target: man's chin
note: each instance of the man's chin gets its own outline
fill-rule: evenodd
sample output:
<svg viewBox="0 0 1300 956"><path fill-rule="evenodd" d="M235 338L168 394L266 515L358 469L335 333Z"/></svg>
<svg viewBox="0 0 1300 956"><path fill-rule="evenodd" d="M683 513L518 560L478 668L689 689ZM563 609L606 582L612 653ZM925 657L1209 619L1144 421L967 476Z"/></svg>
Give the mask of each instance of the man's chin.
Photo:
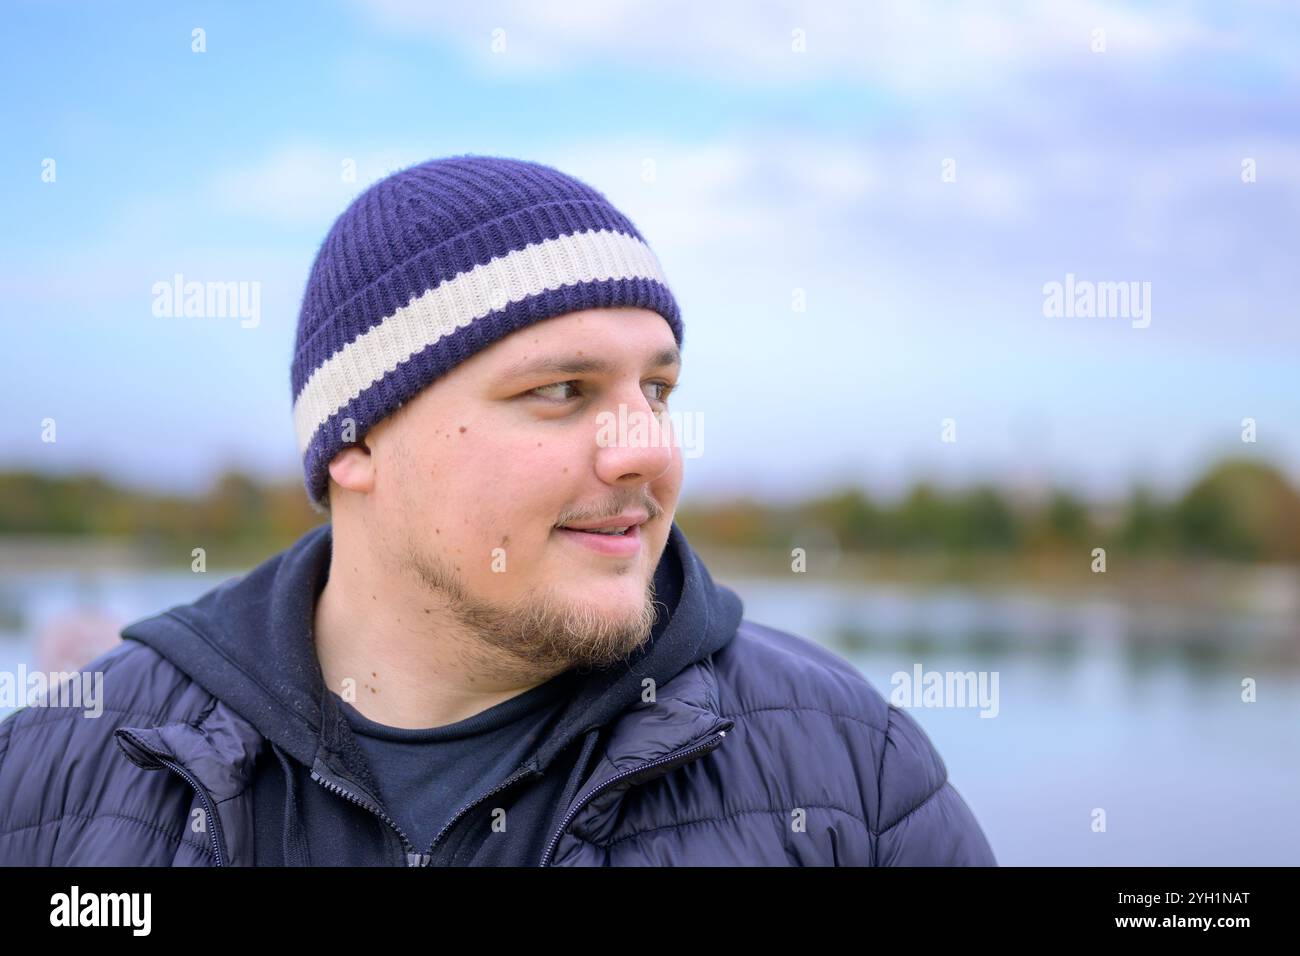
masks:
<svg viewBox="0 0 1300 956"><path fill-rule="evenodd" d="M488 643L515 660L529 672L552 673L573 668L603 668L625 661L650 639L658 614L652 581L640 588L576 588L574 593L561 589L534 591L525 598L505 606L477 604L472 608L460 606L461 618Z"/></svg>
<svg viewBox="0 0 1300 956"><path fill-rule="evenodd" d="M650 638L657 616L653 575L608 577L587 573L574 575L572 567L550 568L550 583L534 587L508 601L481 598L467 589L458 574L435 559L429 559L412 547L407 562L417 579L448 602L449 610L464 629L496 652L497 661L516 675L552 674L575 667L607 667L628 658Z"/></svg>
<svg viewBox="0 0 1300 956"><path fill-rule="evenodd" d="M625 660L649 640L656 620L656 612L653 603L647 600L645 592L641 591L633 601L623 595L605 602L589 598L572 603L563 614L552 618L549 626L557 649L568 653L573 666L604 667Z"/></svg>

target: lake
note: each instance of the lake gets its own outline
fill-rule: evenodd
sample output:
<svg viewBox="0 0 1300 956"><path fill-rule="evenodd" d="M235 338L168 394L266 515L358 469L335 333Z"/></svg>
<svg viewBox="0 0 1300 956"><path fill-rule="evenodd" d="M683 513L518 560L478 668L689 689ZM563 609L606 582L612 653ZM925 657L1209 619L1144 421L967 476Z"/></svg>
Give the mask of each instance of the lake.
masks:
<svg viewBox="0 0 1300 956"><path fill-rule="evenodd" d="M1096 602L1051 600L1025 593L834 584L713 574L742 596L747 618L815 640L849 660L888 698L899 674L983 675L997 708L949 698L909 709L940 751L954 784L979 819L1003 865L1285 865L1300 864L1300 666L1300 630L1292 617L1190 614ZM193 598L231 573L124 571L6 573L0 584L0 671L32 666L33 639L75 608L95 608L120 625ZM1254 681L1255 701L1242 701L1245 679ZM1094 830L1098 809L1105 811L1104 832Z"/></svg>

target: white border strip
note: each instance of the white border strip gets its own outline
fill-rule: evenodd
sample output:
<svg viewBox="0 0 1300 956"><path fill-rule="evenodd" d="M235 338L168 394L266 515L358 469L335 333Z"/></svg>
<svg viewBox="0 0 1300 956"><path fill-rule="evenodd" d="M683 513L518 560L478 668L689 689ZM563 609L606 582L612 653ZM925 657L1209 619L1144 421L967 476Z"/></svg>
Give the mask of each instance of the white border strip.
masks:
<svg viewBox="0 0 1300 956"><path fill-rule="evenodd" d="M293 416L300 453L305 453L315 433L331 416L408 358L453 332L514 302L571 284L612 279L652 278L666 284L658 261L648 246L637 238L610 230L569 234L530 245L459 274L420 295L334 354L312 373L295 402Z"/></svg>

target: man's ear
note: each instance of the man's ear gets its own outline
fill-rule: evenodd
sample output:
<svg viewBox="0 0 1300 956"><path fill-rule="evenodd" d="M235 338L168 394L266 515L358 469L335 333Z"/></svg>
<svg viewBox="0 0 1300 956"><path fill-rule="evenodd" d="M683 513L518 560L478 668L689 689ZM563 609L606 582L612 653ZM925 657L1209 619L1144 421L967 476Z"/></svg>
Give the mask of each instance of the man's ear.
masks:
<svg viewBox="0 0 1300 956"><path fill-rule="evenodd" d="M374 488L374 461L369 447L364 441L356 445L345 448L332 459L329 465L329 475L343 489L360 493L369 493Z"/></svg>

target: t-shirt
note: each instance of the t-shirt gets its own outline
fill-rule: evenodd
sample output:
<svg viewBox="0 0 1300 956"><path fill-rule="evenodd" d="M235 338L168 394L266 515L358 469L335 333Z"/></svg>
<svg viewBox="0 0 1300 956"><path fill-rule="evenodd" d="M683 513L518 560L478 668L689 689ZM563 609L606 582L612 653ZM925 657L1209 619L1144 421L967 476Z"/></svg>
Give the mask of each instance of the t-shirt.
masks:
<svg viewBox="0 0 1300 956"><path fill-rule="evenodd" d="M442 828L459 811L516 771L539 745L580 680L574 671L566 671L542 684L479 713L452 724L426 729L397 728L374 722L335 693L335 697L374 773L387 814L397 823L418 853L427 851Z"/></svg>

